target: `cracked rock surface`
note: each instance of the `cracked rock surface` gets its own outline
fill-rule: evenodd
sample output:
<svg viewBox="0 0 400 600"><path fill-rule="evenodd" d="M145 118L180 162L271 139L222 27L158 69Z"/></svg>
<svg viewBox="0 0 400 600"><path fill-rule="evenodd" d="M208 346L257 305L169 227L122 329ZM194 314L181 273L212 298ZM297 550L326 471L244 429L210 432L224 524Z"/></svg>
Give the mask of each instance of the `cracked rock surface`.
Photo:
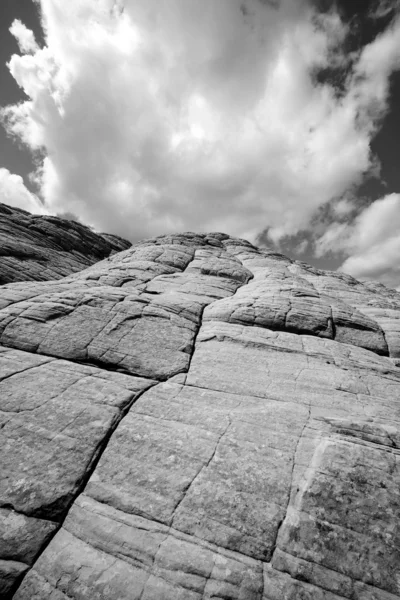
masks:
<svg viewBox="0 0 400 600"><path fill-rule="evenodd" d="M58 279L81 270L110 255L128 248L132 245L120 237L108 234L97 234L87 227L77 222L52 216L45 216L33 215L23 210L0 203L0 284L22 281L44 281Z"/></svg>
<svg viewBox="0 0 400 600"><path fill-rule="evenodd" d="M8 600L400 600L400 367L400 294L378 285L361 283L346 275L320 271L226 234L175 234L148 240L59 281L14 283L0 287L0 436L2 467L0 482L0 595Z"/></svg>

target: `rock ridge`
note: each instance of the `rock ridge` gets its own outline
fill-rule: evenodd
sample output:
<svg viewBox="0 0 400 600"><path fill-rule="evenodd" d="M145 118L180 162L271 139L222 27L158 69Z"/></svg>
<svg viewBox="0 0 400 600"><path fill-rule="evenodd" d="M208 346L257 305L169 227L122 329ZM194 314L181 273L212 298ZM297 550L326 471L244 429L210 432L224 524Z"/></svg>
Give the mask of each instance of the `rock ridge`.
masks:
<svg viewBox="0 0 400 600"><path fill-rule="evenodd" d="M400 349L400 296L394 290L359 282L345 274L324 272L229 235L186 233L149 239L58 281L14 283L0 286L0 440L6 473L0 484L0 589L4 597L19 600L201 600L205 599L258 600L392 600L400 598L400 371L397 366Z"/></svg>
<svg viewBox="0 0 400 600"><path fill-rule="evenodd" d="M89 228L77 222L58 217L33 215L23 210L0 203L0 284L22 281L44 281L58 279L85 268L102 259L114 253L127 249L132 244L118 236L108 234L96 234Z"/></svg>

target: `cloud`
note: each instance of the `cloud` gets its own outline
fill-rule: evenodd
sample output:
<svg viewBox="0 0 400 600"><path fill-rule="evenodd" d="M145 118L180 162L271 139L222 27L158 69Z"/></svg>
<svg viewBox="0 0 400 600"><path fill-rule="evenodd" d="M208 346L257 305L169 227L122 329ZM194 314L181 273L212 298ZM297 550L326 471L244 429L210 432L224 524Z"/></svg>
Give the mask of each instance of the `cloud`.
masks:
<svg viewBox="0 0 400 600"><path fill-rule="evenodd" d="M367 127L367 121L371 119L371 125L376 124L385 113L388 107L390 76L394 71L400 69L400 17L382 34L377 37L373 42L364 48L355 67L353 76L354 84L351 94L361 110L361 120L362 126Z"/></svg>
<svg viewBox="0 0 400 600"><path fill-rule="evenodd" d="M20 49L22 53L36 52L39 48L36 42L35 37L32 31L27 28L20 20L16 19L12 24L10 28L10 31L17 41Z"/></svg>
<svg viewBox="0 0 400 600"><path fill-rule="evenodd" d="M400 11L400 0L376 0L375 4L370 11L369 16L373 19L377 19L384 18L392 14L397 11Z"/></svg>
<svg viewBox="0 0 400 600"><path fill-rule="evenodd" d="M361 212L352 224L342 223L335 223L329 227L322 237L317 242L317 254L321 255L328 252L339 253L344 253L348 256L339 269L358 278L365 279L374 279L393 287L398 287L400 282L400 195L393 193L375 201Z"/></svg>
<svg viewBox="0 0 400 600"><path fill-rule="evenodd" d="M8 129L33 150L42 149L46 155L36 175L47 207L54 213L69 211L97 229L114 232L133 240L151 235L184 230L219 230L253 239L266 227L272 240L307 228L317 210L362 181L364 174L377 166L370 152L370 142L387 107L390 73L398 67L399 31L398 23L356 57L342 94L329 83L316 83L315 72L334 66L350 67L342 49L348 30L334 11L318 15L306 0L283 0L279 3L256 0L170 0L166 3L158 0L40 0L46 47L33 50L22 30L12 27L22 49L34 53L12 56L8 68L30 100L2 111Z"/></svg>
<svg viewBox="0 0 400 600"><path fill-rule="evenodd" d="M338 218L345 218L354 211L355 207L355 202L354 198L348 197L343 197L337 201L332 203L331 209L333 214Z"/></svg>
<svg viewBox="0 0 400 600"><path fill-rule="evenodd" d="M35 214L49 214L43 206L39 199L26 188L22 178L18 175L10 173L10 171L5 168L0 168L0 202L1 202L14 207L20 208Z"/></svg>

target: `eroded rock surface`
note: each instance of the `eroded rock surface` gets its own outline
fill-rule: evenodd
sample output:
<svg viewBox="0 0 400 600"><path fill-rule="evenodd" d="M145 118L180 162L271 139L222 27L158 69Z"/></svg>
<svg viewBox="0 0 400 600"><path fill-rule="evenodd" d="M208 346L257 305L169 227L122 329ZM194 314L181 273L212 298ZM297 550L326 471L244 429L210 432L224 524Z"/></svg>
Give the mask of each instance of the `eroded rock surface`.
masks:
<svg viewBox="0 0 400 600"><path fill-rule="evenodd" d="M96 234L87 227L79 223L58 217L33 215L23 210L0 203L0 284L22 281L44 281L58 279L81 270L110 255L128 248L132 245L120 237L108 234Z"/></svg>
<svg viewBox="0 0 400 600"><path fill-rule="evenodd" d="M4 285L0 290L0 430L3 471L0 486L0 591L6 599L29 600L392 600L400 598L400 398L399 339L400 295L380 286L363 284L339 273L326 273L222 234L184 234L147 240L85 270L58 281Z"/></svg>

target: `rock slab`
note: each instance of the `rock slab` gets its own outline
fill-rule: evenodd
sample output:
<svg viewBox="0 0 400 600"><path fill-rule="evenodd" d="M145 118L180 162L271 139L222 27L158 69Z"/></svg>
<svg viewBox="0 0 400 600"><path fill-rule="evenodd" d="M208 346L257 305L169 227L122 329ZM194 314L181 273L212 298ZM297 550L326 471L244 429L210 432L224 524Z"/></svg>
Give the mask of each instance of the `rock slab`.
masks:
<svg viewBox="0 0 400 600"><path fill-rule="evenodd" d="M386 288L364 284L340 273L327 273L220 233L165 236L148 240L59 281L14 283L0 287L0 439L3 470L0 484L0 597L25 600L400 600L400 384L399 351L400 295Z"/></svg>

